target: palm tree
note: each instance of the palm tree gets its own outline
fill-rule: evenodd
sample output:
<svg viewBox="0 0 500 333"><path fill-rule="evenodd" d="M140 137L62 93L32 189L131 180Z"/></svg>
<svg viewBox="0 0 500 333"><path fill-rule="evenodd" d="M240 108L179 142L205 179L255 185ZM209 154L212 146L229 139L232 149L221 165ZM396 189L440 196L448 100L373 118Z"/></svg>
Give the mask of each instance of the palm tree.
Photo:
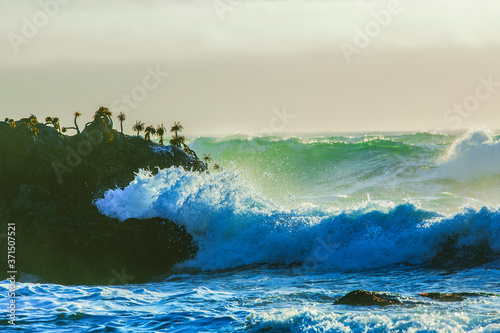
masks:
<svg viewBox="0 0 500 333"><path fill-rule="evenodd" d="M183 130L183 126L179 123L181 122L174 122L174 124L171 128L170 132L175 132L175 137L178 137L178 132L181 132Z"/></svg>
<svg viewBox="0 0 500 333"><path fill-rule="evenodd" d="M146 127L145 132L145 139L150 141L150 137L152 133L154 135L156 132L156 130L153 125L149 125L151 126Z"/></svg>
<svg viewBox="0 0 500 333"><path fill-rule="evenodd" d="M216 171L220 171L222 169L220 165L217 163L216 162L213 166L213 169Z"/></svg>
<svg viewBox="0 0 500 333"><path fill-rule="evenodd" d="M55 118L52 118L51 124L53 125L54 129L60 132L61 132L60 122L58 117L53 117Z"/></svg>
<svg viewBox="0 0 500 333"><path fill-rule="evenodd" d="M169 145L176 146L182 148L184 144L185 139L184 136L179 136L175 137L172 137L169 142L171 144Z"/></svg>
<svg viewBox="0 0 500 333"><path fill-rule="evenodd" d="M54 129L60 132L61 132L60 121L58 117L50 117L50 116L45 118L45 123L53 125ZM36 120L36 117L35 118Z"/></svg>
<svg viewBox="0 0 500 333"><path fill-rule="evenodd" d="M166 129L163 124L157 126L156 131L156 135L160 137L159 145L163 145L163 137Z"/></svg>
<svg viewBox="0 0 500 333"><path fill-rule="evenodd" d="M184 143L184 137L180 136L182 137L178 137L178 139L182 138L182 144L185 152L193 158L196 162L195 166L193 167L195 171L196 170L200 170L200 163L204 164L199 160L199 159L197 155L193 150L189 148L189 146ZM208 171L206 167L204 171Z"/></svg>
<svg viewBox="0 0 500 333"><path fill-rule="evenodd" d="M122 112L120 112L120 113L117 117L120 122L121 132L123 135L123 121L127 120L126 119L126 114Z"/></svg>
<svg viewBox="0 0 500 333"><path fill-rule="evenodd" d="M81 115L81 113L77 111L74 114L74 121L75 129L77 130L77 134L80 134L80 132L77 122L77 117L78 119Z"/></svg>
<svg viewBox="0 0 500 333"><path fill-rule="evenodd" d="M93 118L94 120L99 119L103 121L105 125L108 129L112 129L113 127L112 114L109 110L108 108L101 106L95 113Z"/></svg>
<svg viewBox="0 0 500 333"><path fill-rule="evenodd" d="M77 118L81 116L81 112L80 114L78 111L74 113L74 122L75 126L73 127L62 127L62 133L66 133L67 130L72 129L77 131L77 134L79 134L81 133L78 126L77 122Z"/></svg>
<svg viewBox="0 0 500 333"><path fill-rule="evenodd" d="M137 131L137 136L139 136L140 132L144 130L145 127L143 126L146 125L139 120L138 119L134 125L133 125L132 129L135 131Z"/></svg>
<svg viewBox="0 0 500 333"><path fill-rule="evenodd" d="M212 157L211 159L210 154L209 155L203 154L204 155L203 159L205 163L207 170L208 168L208 163L212 161Z"/></svg>
<svg viewBox="0 0 500 333"><path fill-rule="evenodd" d="M32 127L33 126L37 126L35 125L39 123L38 122L37 118L34 114L30 114L29 120Z"/></svg>

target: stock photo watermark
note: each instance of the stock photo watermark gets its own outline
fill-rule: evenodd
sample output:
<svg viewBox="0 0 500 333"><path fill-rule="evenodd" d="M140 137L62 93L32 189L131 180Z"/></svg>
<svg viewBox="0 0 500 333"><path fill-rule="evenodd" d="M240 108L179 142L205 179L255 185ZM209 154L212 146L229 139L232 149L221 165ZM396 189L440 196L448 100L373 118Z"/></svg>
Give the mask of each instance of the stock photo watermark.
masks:
<svg viewBox="0 0 500 333"><path fill-rule="evenodd" d="M126 274L125 269L125 267L122 267L121 273L120 273L114 269L111 270L111 275L112 273L113 277L111 280L110 278L109 284L113 285L117 283L118 282L123 285L129 284L129 282L133 281L135 278L135 276L131 276Z"/></svg>
<svg viewBox="0 0 500 333"><path fill-rule="evenodd" d="M272 112L274 116L270 119L268 127L261 129L261 135L270 135L285 131L291 120L295 119L296 115L288 112L286 107L284 107L280 110L275 108Z"/></svg>
<svg viewBox="0 0 500 333"><path fill-rule="evenodd" d="M400 0L393 0L388 2L387 7L378 11L372 11L371 13L372 19L365 24L363 28L356 27L354 30L356 32L352 43L340 42L339 46L348 64L350 64L354 55L361 53L361 51L370 45L372 41L378 37L384 29L390 25L394 16L402 13L404 8Z"/></svg>
<svg viewBox="0 0 500 333"><path fill-rule="evenodd" d="M140 85L137 85L132 88L129 93L123 93L111 103L111 109L117 112L121 112L125 113L129 111L138 107L140 103L144 101L148 97L148 93L158 88L164 80L170 74L167 72L165 72L160 69L160 65L157 64L154 70L151 66L147 66L146 69L147 74L144 76Z"/></svg>
<svg viewBox="0 0 500 333"><path fill-rule="evenodd" d="M66 146L65 149L67 152L65 160L66 163L54 162L51 164L56 175L59 184L63 184L63 174L71 172L82 163L84 157L88 156L92 152L94 147L99 146L103 142L104 136L100 130L95 129L86 134L86 139L81 141L77 144L76 149L70 146Z"/></svg>
<svg viewBox="0 0 500 333"><path fill-rule="evenodd" d="M13 32L8 32L7 37L15 53L20 53L20 47L27 44L39 34L41 30L49 24L50 20L59 14L62 6L66 5L73 0L42 0L38 2L40 9L35 12L30 18L23 16L21 19L21 27L19 33Z"/></svg>
<svg viewBox="0 0 500 333"><path fill-rule="evenodd" d="M218 16L221 21L224 21L227 13L232 12L238 7L240 6L243 1L244 0L214 0L213 2L213 6Z"/></svg>
<svg viewBox="0 0 500 333"><path fill-rule="evenodd" d="M294 268L294 273L300 273L304 270L313 270L317 268L322 263L333 257L334 253L334 250L340 247L340 244L331 240L331 236L329 234L325 240L325 238L317 237L314 240L314 246L309 257L305 259L299 267Z"/></svg>
<svg viewBox="0 0 500 333"><path fill-rule="evenodd" d="M454 103L453 106L445 110L443 114L443 120L448 123L453 123L452 127L457 128L462 124L463 120L469 118L471 114L479 109L481 104L492 96L500 85L500 82L494 81L493 74L490 74L486 77L480 76L476 79L480 82L476 86L473 93L463 99L462 103Z"/></svg>
<svg viewBox="0 0 500 333"><path fill-rule="evenodd" d="M8 223L7 228L7 270L6 272L8 277L7 280L9 281L8 296L9 301L7 307L9 321L7 322L11 325L15 325L16 317L16 277L17 273L16 262L16 227L15 223Z"/></svg>

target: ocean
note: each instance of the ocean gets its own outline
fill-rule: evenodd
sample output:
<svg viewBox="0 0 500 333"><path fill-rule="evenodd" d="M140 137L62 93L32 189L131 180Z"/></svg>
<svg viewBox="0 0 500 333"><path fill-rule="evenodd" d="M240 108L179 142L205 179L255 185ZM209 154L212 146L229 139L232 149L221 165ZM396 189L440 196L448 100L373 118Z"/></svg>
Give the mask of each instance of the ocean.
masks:
<svg viewBox="0 0 500 333"><path fill-rule="evenodd" d="M242 135L215 138L203 137L190 139L189 146L201 156L208 154L223 170L206 173L192 173L176 167L160 170L154 175L148 171L139 171L133 182L123 189L110 189L94 203L103 214L120 219L160 217L170 219L184 226L200 249L196 255L150 283L136 284L125 268L116 275L123 284L110 286L68 286L36 283L36 277L22 275L17 285L17 325L8 325L7 292L1 292L0 330L12 332L383 332L500 332L500 137L488 129L472 129L465 133L359 133L347 135L307 135L283 137L257 137ZM358 289L388 293L402 301L404 305L376 306L357 306L333 304L339 297ZM462 302L444 302L420 296L430 292L469 293ZM3 281L0 287L8 291L10 281Z"/></svg>

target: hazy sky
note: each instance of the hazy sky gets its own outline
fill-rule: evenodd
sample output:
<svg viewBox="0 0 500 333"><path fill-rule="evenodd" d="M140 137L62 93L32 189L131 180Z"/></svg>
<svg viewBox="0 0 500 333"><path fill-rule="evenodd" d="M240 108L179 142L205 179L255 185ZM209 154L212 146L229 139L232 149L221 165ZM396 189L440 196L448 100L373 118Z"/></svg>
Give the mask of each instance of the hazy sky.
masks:
<svg viewBox="0 0 500 333"><path fill-rule="evenodd" d="M267 0L187 0L171 1L149 0L45 0L39 1L3 0L0 4L0 85L1 117L19 118L34 113L41 119L47 116L59 116L65 125L71 125L73 111L81 111L83 124L101 104L117 114L122 110L129 116L124 126L129 133L134 122L139 119L147 124L182 122L188 134L268 133L273 131L296 132L398 131L451 129L482 125L492 128L500 128L500 1L439 1Z"/></svg>

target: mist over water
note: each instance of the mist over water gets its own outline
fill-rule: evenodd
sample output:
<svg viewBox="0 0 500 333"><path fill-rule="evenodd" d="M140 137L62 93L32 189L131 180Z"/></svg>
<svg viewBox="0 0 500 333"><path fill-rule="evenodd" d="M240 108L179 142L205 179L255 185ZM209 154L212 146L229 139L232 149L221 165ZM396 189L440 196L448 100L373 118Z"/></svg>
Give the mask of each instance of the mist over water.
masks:
<svg viewBox="0 0 500 333"><path fill-rule="evenodd" d="M379 201L387 200L398 204L409 201L422 207L442 212L453 213L465 206L479 207L486 206L496 206L500 201L497 189L500 184L500 144L491 131L481 129L470 131L462 136L433 133L420 133L375 135L329 136L306 138L253 137L197 138L190 144L198 150L209 154L228 170L235 170L262 194L288 207L296 206L306 202L327 207L346 209L369 199Z"/></svg>
<svg viewBox="0 0 500 333"><path fill-rule="evenodd" d="M109 190L96 204L102 213L118 219L160 217L170 219L184 225L200 249L195 258L182 265L204 270L228 269L257 264L290 265L302 264L316 255L320 243L329 254L316 266L344 270L364 270L400 264L419 265L430 262L438 253L444 242L450 237L462 244L478 246L486 242L492 252L500 252L500 214L497 208L497 189L500 184L500 164L491 163L500 144L487 130L470 131L462 137L425 133L394 135L365 135L357 137L281 138L261 137L199 138L190 144L198 151L209 154L225 167L226 171L207 174L193 173L177 168L159 170L157 175L142 171L126 189Z"/></svg>

